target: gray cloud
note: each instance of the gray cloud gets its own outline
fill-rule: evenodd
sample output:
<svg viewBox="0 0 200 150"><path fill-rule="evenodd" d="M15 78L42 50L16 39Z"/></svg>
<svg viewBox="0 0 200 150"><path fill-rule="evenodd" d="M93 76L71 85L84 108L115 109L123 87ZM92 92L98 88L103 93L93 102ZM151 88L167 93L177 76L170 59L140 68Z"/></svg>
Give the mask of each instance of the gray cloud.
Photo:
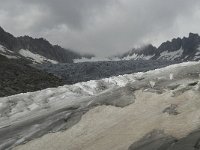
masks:
<svg viewBox="0 0 200 150"><path fill-rule="evenodd" d="M66 48L70 48L83 53L87 52L96 54L100 56L105 56L124 52L135 46L148 43L152 43L158 45L163 41L174 37L187 35L190 32L195 32L200 33L200 13L199 8L200 4L199 0L137 0L33 0L6 0L8 1L0 0L0 25L2 26L8 31L16 35L22 35L27 34L36 37L44 37L55 44L59 44Z"/></svg>

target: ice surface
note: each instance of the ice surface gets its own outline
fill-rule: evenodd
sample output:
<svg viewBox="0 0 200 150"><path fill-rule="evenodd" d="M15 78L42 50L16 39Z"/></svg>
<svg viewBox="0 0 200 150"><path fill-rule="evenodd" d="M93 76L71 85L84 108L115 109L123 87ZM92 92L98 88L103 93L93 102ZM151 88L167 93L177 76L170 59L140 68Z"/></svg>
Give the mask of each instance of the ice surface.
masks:
<svg viewBox="0 0 200 150"><path fill-rule="evenodd" d="M161 130L168 135L170 135L176 138L181 138L185 136L194 130L199 128L200 122L199 118L200 116L200 111L198 106L200 105L199 96L197 92L191 91L186 92L181 95L177 97L170 97L170 90L162 94L158 94L149 92L137 91L136 94L136 102L124 108L119 108L111 106L100 106L90 110L90 111L83 116L79 123L75 125L71 128L63 132L54 133L48 134L39 139L34 140L24 145L17 147L16 150L36 150L40 149L47 150L54 150L56 149L65 150L66 148L70 150L103 150L118 149L127 150L130 145L135 142L139 140L148 133L155 129ZM178 115L172 115L174 116L162 112L172 104L176 104L177 106Z"/></svg>
<svg viewBox="0 0 200 150"><path fill-rule="evenodd" d="M94 96L110 89L118 87L123 87L129 83L133 83L137 80L143 76L150 77L156 76L158 74L166 76L168 71L168 78L173 79L173 75L170 72L177 69L182 67L195 65L200 63L200 62L187 62L179 64L171 65L167 67L159 69L152 70L147 72L143 72L132 74L128 74L116 76L99 80L93 80L86 82L82 82L71 85L67 85L56 88L49 88L41 91L24 93L7 97L0 98L1 107L4 106L4 111L1 110L0 127L6 123L2 121L9 117L9 121L13 121L17 120L23 116L26 116L34 114L33 112L37 113L47 108L50 110L59 108L77 103L85 98L89 97ZM153 88L155 85L154 81L150 81L150 84Z"/></svg>
<svg viewBox="0 0 200 150"><path fill-rule="evenodd" d="M74 126L65 132L66 134L63 139L69 138L69 142L59 143L64 146L71 146L72 150L79 149L79 144L81 147L82 140L87 143L87 138L90 142L93 138L100 138L102 134L102 142L104 142L115 139L114 144L119 146L117 141L120 135L124 139L129 138L123 142L130 141L129 145L134 141L133 138L138 138L156 128L158 128L159 122L165 121L160 128L164 127L169 132L178 137L182 137L195 128L200 124L195 121L199 120L199 109L195 109L192 113L188 108L193 109L193 108L197 102L199 106L199 99L197 90L199 89L199 78L200 62L187 62L173 65L167 67L146 72L142 72L111 77L99 80L93 80L86 82L82 82L71 85L67 85L54 88L50 88L35 92L24 93L7 97L0 98L0 129L3 131L10 126L13 127L18 124L27 130L20 132L22 138L17 140L20 143L25 140L27 136L35 133L45 131L42 127L55 126L56 124L58 129L61 128L58 124L63 123L63 120L68 121L72 113L76 112L74 117L76 122L70 123ZM181 113L183 107L185 112L178 119L161 112L172 104L181 105L180 110L178 106L177 111ZM54 116L53 120L45 120L38 128L30 126L32 121L39 118L39 122L42 122L47 114L56 115L60 110L64 111L64 119L59 120L59 116ZM188 117L192 123L188 125L178 126L172 127L177 124L185 121L185 117ZM134 104L130 103L126 108L119 107L118 103L122 104L129 98ZM104 145L98 146L98 139L96 145L100 149L111 149L112 145ZM82 115L86 113L81 120L79 115L77 120L76 116L78 114ZM142 133L138 135L134 134L129 134L130 130L134 133ZM52 124L54 120L58 117L58 122ZM85 147L84 149L94 149L94 147ZM84 112L82 113L78 108L82 108ZM92 106L99 106L99 107L92 109ZM169 84L172 88L166 89ZM13 132L8 132L11 137ZM185 93L188 89L190 93ZM188 103L192 107L187 107ZM114 134L119 132L119 135L114 135ZM184 132L180 133L181 128ZM173 79L170 77L173 73ZM179 96L181 97L179 99L175 98ZM191 116L196 116L195 118L191 118ZM176 84L176 86L170 85L172 84ZM197 96L196 100L193 96ZM194 99L194 103L190 102ZM61 136L59 132L57 136ZM129 146L126 142L125 146ZM116 98L120 101L115 101ZM18 131L17 126L15 131ZM109 105L107 106L101 106L102 105ZM28 124L25 123L29 120ZM171 91L168 89L174 89ZM159 94L156 94L158 90ZM107 135L113 135L112 137Z"/></svg>

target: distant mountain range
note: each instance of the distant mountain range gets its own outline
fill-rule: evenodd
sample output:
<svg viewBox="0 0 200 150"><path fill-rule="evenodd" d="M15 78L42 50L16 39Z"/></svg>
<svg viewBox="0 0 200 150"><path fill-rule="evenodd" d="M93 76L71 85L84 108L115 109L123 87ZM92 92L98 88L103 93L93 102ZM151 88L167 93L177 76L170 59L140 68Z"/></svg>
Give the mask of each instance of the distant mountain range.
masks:
<svg viewBox="0 0 200 150"><path fill-rule="evenodd" d="M198 34L190 33L189 32L189 37L179 38L171 39L173 40L169 41L163 43L157 48L150 44L141 48L135 49L135 48L126 53L125 53L121 55L117 57L124 60L134 59L135 60L141 59L148 60L163 60L161 59L170 60L183 61L187 61L194 60L192 61L200 60L200 37Z"/></svg>
<svg viewBox="0 0 200 150"><path fill-rule="evenodd" d="M185 61L195 61L200 60L200 36L197 34L190 33L188 37L172 39L171 41L164 42L157 48L152 45L148 45L140 48L135 48L119 56L101 59L97 59L91 55L82 55L67 49L65 49L59 46L50 44L48 41L42 38L36 39L28 36L16 37L5 31L0 27L0 97L24 92L33 91L65 84L73 84L79 82L97 79L101 79L107 77L142 71L146 71ZM90 62L82 63L89 60ZM97 62L92 62L93 61L99 61ZM78 62L80 63L73 63Z"/></svg>
<svg viewBox="0 0 200 150"><path fill-rule="evenodd" d="M28 60L32 63L40 64L49 63L55 64L60 63L66 63L94 61L110 61L131 60L129 59L138 60L170 60L181 61L200 60L200 37L198 34L190 33L188 37L179 38L175 38L170 41L165 42L161 44L158 48L150 44L139 48L134 48L127 52L123 54L116 56L102 59L94 57L94 55L82 55L72 51L68 49L65 49L57 45L50 44L47 40L43 38L35 39L31 37L27 36L15 37L11 34L5 31L0 26L0 54L5 56L8 58L20 58Z"/></svg>
<svg viewBox="0 0 200 150"><path fill-rule="evenodd" d="M11 34L5 31L4 30L4 29L0 27L0 54L1 54L9 58L21 58L26 59L34 63L49 63L47 62L54 63L72 63L74 59L80 59L83 57L89 58L93 56L91 55L82 55L72 51L68 49L65 49L57 45L53 45L43 38L35 39L31 37L27 36L15 37Z"/></svg>
<svg viewBox="0 0 200 150"><path fill-rule="evenodd" d="M200 36L197 34L191 33L190 32L188 37L180 38L175 38L170 41L165 42L161 44L158 48L150 44L143 46L139 48L134 48L129 51L124 53L120 55L114 56L107 58L97 58L99 57L87 58L75 59L74 63L75 61L76 63L83 62L102 61L111 61L130 60L165 60L172 61L170 60L179 61L195 61L200 60Z"/></svg>

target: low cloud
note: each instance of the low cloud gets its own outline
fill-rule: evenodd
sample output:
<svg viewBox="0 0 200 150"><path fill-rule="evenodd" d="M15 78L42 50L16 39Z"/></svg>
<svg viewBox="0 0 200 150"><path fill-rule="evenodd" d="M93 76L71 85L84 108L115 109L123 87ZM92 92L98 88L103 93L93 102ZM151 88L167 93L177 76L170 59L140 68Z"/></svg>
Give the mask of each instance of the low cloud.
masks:
<svg viewBox="0 0 200 150"><path fill-rule="evenodd" d="M101 56L106 56L125 52L133 47L144 44L151 43L155 44L157 46L164 41L179 36L186 36L190 32L200 33L200 13L199 9L200 5L200 1L196 0L170 0L166 1L162 0L86 0L28 0L6 0L8 1L0 0L0 25L6 30L17 36L26 34L35 37L43 37L45 38L54 44L59 44L63 47L73 49L82 53L92 53Z"/></svg>

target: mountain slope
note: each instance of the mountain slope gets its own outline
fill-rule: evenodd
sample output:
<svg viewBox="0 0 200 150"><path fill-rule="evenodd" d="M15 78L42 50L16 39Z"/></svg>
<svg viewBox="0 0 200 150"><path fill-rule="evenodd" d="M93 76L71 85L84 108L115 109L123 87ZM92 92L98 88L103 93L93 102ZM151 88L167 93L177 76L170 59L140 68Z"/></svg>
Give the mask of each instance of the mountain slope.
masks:
<svg viewBox="0 0 200 150"><path fill-rule="evenodd" d="M163 60L161 59L170 60L186 61L193 60L200 60L200 37L198 34L190 33L188 37L172 39L173 40L169 41L163 43L157 48L151 45L149 45L142 47L138 49L133 49L128 52L123 54L124 55L119 56L120 59L124 59L125 60L130 59L139 60L137 59L150 60Z"/></svg>
<svg viewBox="0 0 200 150"><path fill-rule="evenodd" d="M10 50L16 53L21 55L20 50L26 51L28 52L26 53L32 53L32 55L40 55L40 57L44 57L47 59L52 60L55 62L68 63L72 63L74 59L78 59L82 58L83 56L77 53L67 49L65 49L57 45L53 45L51 44L46 40L42 38L36 39L33 38L28 36L15 37L9 33L5 31L0 27L0 45L1 45ZM84 57L90 57L90 55L85 55ZM27 57L23 55L22 55L22 56Z"/></svg>
<svg viewBox="0 0 200 150"><path fill-rule="evenodd" d="M57 77L56 77L51 74L49 74L31 67L32 66L27 65L28 63L27 61L20 58L16 59L17 58L11 59L7 58L6 56L0 55L0 97L16 94L39 90L50 87L54 87L59 86L64 84L62 80Z"/></svg>

